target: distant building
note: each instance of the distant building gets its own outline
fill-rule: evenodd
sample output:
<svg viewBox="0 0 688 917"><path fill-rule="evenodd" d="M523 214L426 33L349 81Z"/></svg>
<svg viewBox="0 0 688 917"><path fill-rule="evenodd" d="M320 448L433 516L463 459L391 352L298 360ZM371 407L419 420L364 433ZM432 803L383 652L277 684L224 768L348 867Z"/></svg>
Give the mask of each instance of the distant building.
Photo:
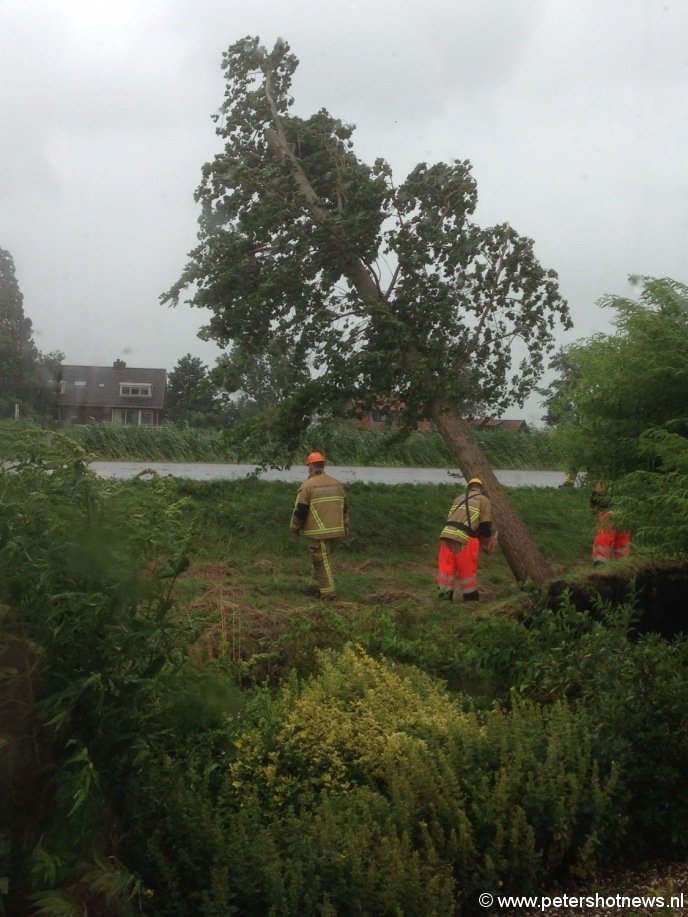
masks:
<svg viewBox="0 0 688 917"><path fill-rule="evenodd" d="M389 408L381 406L370 409L360 407L355 409L356 425L357 430L366 430L387 429L391 426L398 426L403 418L404 406L401 402ZM416 430L431 431L434 427L429 419L421 419L416 426Z"/></svg>
<svg viewBox="0 0 688 917"><path fill-rule="evenodd" d="M403 401L389 406L382 405L369 409L361 407L355 409L356 425L358 430L386 429L392 426L398 426L401 420L404 409ZM522 419L505 419L481 418L468 420L469 426L482 430L505 430L522 433L530 432L526 421ZM428 419L422 419L417 424L416 429L426 431L434 430L434 424Z"/></svg>
<svg viewBox="0 0 688 917"><path fill-rule="evenodd" d="M507 430L512 432L529 433L530 430L526 421L522 419L503 419L486 418L482 419L471 419L468 421L470 426L483 430Z"/></svg>
<svg viewBox="0 0 688 917"><path fill-rule="evenodd" d="M110 366L62 365L59 372L57 400L58 422L63 425L105 422L126 426L159 426L163 417L166 383L166 370L158 368L129 368L123 360L117 360Z"/></svg>

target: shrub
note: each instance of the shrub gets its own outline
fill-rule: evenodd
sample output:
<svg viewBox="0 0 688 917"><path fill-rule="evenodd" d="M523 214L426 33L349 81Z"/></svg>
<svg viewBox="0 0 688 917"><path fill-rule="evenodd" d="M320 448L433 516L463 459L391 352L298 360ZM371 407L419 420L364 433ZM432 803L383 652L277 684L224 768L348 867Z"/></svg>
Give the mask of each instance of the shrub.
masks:
<svg viewBox="0 0 688 917"><path fill-rule="evenodd" d="M628 823L625 853L636 856L684 856L688 850L688 793L683 775L688 768L688 725L685 714L688 704L688 640L683 636L670 643L655 634L636 636L633 629L635 610L630 606L606 610L600 622L565 607L560 615L543 614L534 626L543 628L539 654L535 655L529 668L523 671L520 693L542 703L562 696L577 704L597 725L594 748L600 762L614 762L620 770L624 793L624 817Z"/></svg>
<svg viewBox="0 0 688 917"><path fill-rule="evenodd" d="M74 884L91 858L108 850L107 826L117 805L121 776L132 768L134 750L151 722L156 678L179 659L183 636L170 615L169 585L185 564L188 535L181 506L163 480L137 481L132 485L105 484L87 469L87 455L66 436L28 431L11 445L12 467L0 475L0 608L3 614L0 665L6 688L0 709L5 733L0 755L0 775L8 791L0 804L0 821L10 826L11 898L32 888L46 890Z"/></svg>
<svg viewBox="0 0 688 917"><path fill-rule="evenodd" d="M319 673L300 684L292 680L273 701L264 696L261 704L248 711L225 776L211 796L193 805L180 782L177 808L167 794L164 815L150 813L156 865L149 870L169 877L188 874L189 850L195 862L192 890L206 888L198 914L271 913L279 914L356 913L449 914L472 911L478 892L486 887L532 890L552 871L586 873L594 867L611 830L619 827L613 814L618 790L615 770L602 774L593 755L593 723L564 702L543 710L521 701L509 712L473 713L448 696L438 683L415 669L400 670L350 646L340 653L323 654ZM212 892L212 876L223 876ZM166 890L155 889L158 902Z"/></svg>

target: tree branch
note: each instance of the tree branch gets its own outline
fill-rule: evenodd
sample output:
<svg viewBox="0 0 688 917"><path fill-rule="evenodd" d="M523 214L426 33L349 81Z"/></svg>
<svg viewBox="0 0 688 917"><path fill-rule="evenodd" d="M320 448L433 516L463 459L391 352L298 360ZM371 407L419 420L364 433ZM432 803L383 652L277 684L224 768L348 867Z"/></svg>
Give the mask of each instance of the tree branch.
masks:
<svg viewBox="0 0 688 917"><path fill-rule="evenodd" d="M272 127L268 127L265 132L266 138L278 157L288 159L297 186L308 206L310 213L322 225L328 228L341 244L344 266L343 271L359 294L367 301L385 302L380 289L359 257L348 254L345 245L333 230L329 214L322 206L317 195L287 139L275 100L272 73L268 60L263 69L265 80L265 92L272 118Z"/></svg>

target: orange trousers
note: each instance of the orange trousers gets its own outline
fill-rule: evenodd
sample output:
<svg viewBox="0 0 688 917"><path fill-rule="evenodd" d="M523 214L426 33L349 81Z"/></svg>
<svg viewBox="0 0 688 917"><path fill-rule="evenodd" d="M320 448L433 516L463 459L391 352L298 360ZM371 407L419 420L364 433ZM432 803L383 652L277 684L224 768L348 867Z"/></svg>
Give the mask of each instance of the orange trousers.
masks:
<svg viewBox="0 0 688 917"><path fill-rule="evenodd" d="M611 560L629 556L631 544L631 537L629 531L617 531L608 524L608 512L601 512L598 517L598 528L593 542L592 553L592 561L594 565L605 564Z"/></svg>
<svg viewBox="0 0 688 917"><path fill-rule="evenodd" d="M457 578L463 598L478 592L478 561L480 544L478 538L470 538L466 543L457 542L446 539L440 539L439 548L437 580L438 589L443 593L453 594Z"/></svg>

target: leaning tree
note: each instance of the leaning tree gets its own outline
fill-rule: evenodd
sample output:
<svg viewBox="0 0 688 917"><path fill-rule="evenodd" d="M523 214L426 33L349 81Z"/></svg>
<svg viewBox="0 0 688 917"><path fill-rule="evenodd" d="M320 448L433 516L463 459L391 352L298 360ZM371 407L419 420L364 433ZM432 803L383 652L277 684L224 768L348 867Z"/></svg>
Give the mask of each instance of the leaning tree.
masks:
<svg viewBox="0 0 688 917"><path fill-rule="evenodd" d="M543 269L533 253L533 242L506 224L481 229L472 219L477 202L476 184L467 161L417 165L401 185L395 185L389 165L381 158L370 167L355 156L352 140L353 128L321 110L306 119L292 115L291 80L299 62L282 39L269 54L257 38L247 37L231 46L222 59L226 78L225 102L215 121L225 149L205 166L196 197L201 205L199 241L180 280L161 299L175 305L186 290L189 304L211 310L204 334L224 346L234 343L258 355L276 346L288 354L294 369L291 422L305 422L313 410L348 397L351 403L390 401L404 406L403 419L410 429L420 417L432 418L466 478L479 474L490 493L504 553L517 580L542 581L551 569L515 512L473 436L467 417L501 412L512 403L521 404L542 373L545 356L552 349L557 325L570 326L568 307L560 295L555 272Z"/></svg>

